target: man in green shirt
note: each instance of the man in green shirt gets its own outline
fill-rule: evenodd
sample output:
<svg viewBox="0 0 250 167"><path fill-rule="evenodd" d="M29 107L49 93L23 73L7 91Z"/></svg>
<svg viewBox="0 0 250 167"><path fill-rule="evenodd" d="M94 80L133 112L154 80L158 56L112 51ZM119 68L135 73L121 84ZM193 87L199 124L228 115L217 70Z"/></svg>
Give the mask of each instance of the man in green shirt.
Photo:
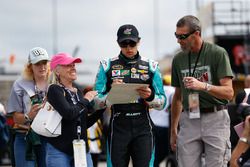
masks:
<svg viewBox="0 0 250 167"><path fill-rule="evenodd" d="M172 81L171 85L176 88L172 103L171 112L171 147L174 151L177 150L178 160L179 167L201 167L201 156L204 151L205 154L205 162L207 167L219 167L226 166L230 158L230 119L228 114L226 105L233 97L234 92L232 86L232 81L233 75L227 53L224 49L216 45L204 42L201 37L201 24L197 17L189 15L183 17L177 22L175 35L182 50L174 58L172 64ZM177 127L179 123L179 131L177 136Z"/></svg>

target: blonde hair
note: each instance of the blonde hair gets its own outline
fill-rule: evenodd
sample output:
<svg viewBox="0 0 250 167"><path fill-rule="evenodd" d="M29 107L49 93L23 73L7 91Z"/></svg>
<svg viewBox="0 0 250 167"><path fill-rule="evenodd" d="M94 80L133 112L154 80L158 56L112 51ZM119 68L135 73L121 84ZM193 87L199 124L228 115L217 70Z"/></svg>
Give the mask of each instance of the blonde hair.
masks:
<svg viewBox="0 0 250 167"><path fill-rule="evenodd" d="M22 73L23 78L29 80L33 80L34 76L34 74L32 68L32 64L28 63L29 64L26 64Z"/></svg>
<svg viewBox="0 0 250 167"><path fill-rule="evenodd" d="M56 74L56 70L58 69L58 65L52 72L49 79L49 83L52 84L60 84L60 76Z"/></svg>
<svg viewBox="0 0 250 167"><path fill-rule="evenodd" d="M24 68L24 69L22 73L23 78L27 80L33 80L34 78L34 74L32 68L32 64L31 63L27 63ZM50 66L48 62L47 63L48 68L47 71L48 69L47 76L46 78L49 78L50 74Z"/></svg>

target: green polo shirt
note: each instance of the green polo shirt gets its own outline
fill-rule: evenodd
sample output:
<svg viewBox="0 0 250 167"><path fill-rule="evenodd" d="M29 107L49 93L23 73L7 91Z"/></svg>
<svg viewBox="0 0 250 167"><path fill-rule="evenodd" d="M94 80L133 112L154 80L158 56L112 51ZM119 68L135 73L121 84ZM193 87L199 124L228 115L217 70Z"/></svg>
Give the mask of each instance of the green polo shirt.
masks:
<svg viewBox="0 0 250 167"><path fill-rule="evenodd" d="M233 77L233 73L231 67L228 55L225 49L216 45L210 43L204 42L197 65L194 72L194 77L200 81L208 83L214 85L220 85L219 80L225 77ZM183 78L189 76L190 76L189 71L189 59L188 53L181 51L174 57L172 64L172 76L171 85L175 87L179 87L181 90L183 98L183 105L184 109L188 109L188 95L192 92L198 92L200 101L200 108L205 108L212 107L218 105L224 105L228 103L228 100L222 99L218 99L204 91L196 91L184 88ZM191 75L193 72L196 60L197 60L198 54L194 54L190 53Z"/></svg>

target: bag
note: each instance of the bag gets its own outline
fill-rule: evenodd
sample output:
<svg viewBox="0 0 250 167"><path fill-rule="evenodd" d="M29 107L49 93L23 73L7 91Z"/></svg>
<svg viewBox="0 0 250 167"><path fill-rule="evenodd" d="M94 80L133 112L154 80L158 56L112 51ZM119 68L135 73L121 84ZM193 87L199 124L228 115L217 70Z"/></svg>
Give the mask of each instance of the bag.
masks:
<svg viewBox="0 0 250 167"><path fill-rule="evenodd" d="M43 108L40 109L33 121L31 125L31 127L37 134L48 137L56 137L60 135L61 135L61 124L62 116L48 103L50 102L46 102Z"/></svg>

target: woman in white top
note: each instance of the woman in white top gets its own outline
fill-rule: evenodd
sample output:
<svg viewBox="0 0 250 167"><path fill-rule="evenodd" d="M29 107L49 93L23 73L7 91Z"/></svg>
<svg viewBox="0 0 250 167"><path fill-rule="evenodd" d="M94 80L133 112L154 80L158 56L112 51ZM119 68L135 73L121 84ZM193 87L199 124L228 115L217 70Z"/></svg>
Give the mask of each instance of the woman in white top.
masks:
<svg viewBox="0 0 250 167"><path fill-rule="evenodd" d="M27 150L27 143L26 138L27 138L26 134L29 128L31 122L34 118L41 107L46 94L48 83L48 79L50 71L49 66L49 58L48 54L45 49L38 47L32 48L29 53L28 61L25 66L24 71L21 77L14 82L10 95L8 102L8 110L7 112L12 114L15 124L16 133L14 143L14 149L15 167L35 167L35 158L38 167L45 167L45 155L44 142L41 137L36 135L32 133L37 138L35 149L32 150L32 147L28 147L29 151L31 151L31 154L28 154ZM36 156L34 158L32 152L33 150Z"/></svg>

